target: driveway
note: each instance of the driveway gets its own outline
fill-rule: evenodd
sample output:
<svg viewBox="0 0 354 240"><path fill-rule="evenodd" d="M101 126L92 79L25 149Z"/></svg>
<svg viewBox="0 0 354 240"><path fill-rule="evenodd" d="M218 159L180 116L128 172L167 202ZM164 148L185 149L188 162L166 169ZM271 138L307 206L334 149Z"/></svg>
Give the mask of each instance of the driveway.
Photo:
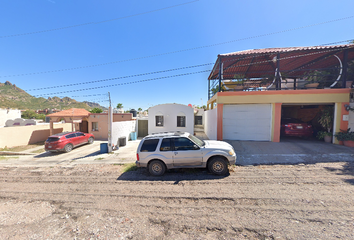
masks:
<svg viewBox="0 0 354 240"><path fill-rule="evenodd" d="M237 155L236 165L252 165L275 164L309 164L325 162L354 162L354 148L331 144L320 141L314 139L310 140L305 140L290 138L284 138L279 143L271 142L243 141L235 141L225 140L233 146ZM111 153L100 153L100 143L108 143L105 141L96 141L91 145L87 145L81 146L68 153L44 153L27 156L9 156L4 159L0 159L0 165L5 166L12 166L16 165L29 166L46 166L67 165L71 166L79 164L115 164L134 163L136 160L136 150L141 140L127 141L127 145ZM203 133L198 133L197 137L205 140L209 138Z"/></svg>
<svg viewBox="0 0 354 240"><path fill-rule="evenodd" d="M283 138L280 143L270 142L242 141L228 141L234 148L237 155L237 164L242 165L274 164L296 164L301 163L310 164L324 162L354 162L354 148L353 148L327 143L313 139L305 140L294 138Z"/></svg>
<svg viewBox="0 0 354 240"><path fill-rule="evenodd" d="M136 149L141 140L136 140L134 141L127 141L126 146L123 146L116 150L111 153L100 153L100 147L101 143L107 143L107 141L96 141L92 144L88 144L75 148L69 153L62 153L64 152L54 153L46 152L38 154L30 154L29 152L33 151L37 149L43 149L43 146L20 153L13 153L17 155L9 155L3 156L0 160L0 166L19 166L17 165L25 166L46 166L67 165L71 166L79 164L100 164L104 163L108 164L125 163L135 162L136 158Z"/></svg>

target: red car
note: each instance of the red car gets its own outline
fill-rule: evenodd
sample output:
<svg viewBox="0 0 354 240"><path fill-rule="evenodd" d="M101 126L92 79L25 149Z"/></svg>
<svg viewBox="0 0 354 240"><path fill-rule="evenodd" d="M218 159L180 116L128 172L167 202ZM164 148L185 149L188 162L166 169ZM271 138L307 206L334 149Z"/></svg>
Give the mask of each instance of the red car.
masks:
<svg viewBox="0 0 354 240"><path fill-rule="evenodd" d="M281 135L284 136L290 136L305 137L309 137L313 136L313 129L311 124L305 123L297 119L289 118L285 118L281 120Z"/></svg>
<svg viewBox="0 0 354 240"><path fill-rule="evenodd" d="M90 134L91 133L73 132L63 132L48 137L48 138L45 143L45 151L56 152L62 151L66 152L70 152L73 148L87 143L92 144L94 141L94 135Z"/></svg>

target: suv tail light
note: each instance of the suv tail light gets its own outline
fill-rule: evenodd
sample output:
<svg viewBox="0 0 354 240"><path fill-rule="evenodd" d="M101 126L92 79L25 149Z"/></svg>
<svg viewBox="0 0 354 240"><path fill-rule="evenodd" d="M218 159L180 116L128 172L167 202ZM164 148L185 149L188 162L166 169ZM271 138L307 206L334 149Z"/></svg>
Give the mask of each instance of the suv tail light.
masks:
<svg viewBox="0 0 354 240"><path fill-rule="evenodd" d="M139 154L137 152L137 161L139 161Z"/></svg>

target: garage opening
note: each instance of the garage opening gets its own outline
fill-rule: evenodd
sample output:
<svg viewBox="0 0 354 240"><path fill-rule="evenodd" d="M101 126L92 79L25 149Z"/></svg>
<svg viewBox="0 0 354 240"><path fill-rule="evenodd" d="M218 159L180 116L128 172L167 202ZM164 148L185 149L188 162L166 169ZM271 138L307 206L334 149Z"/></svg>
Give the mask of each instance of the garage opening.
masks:
<svg viewBox="0 0 354 240"><path fill-rule="evenodd" d="M316 105L312 104L290 105L283 104L281 112L281 122L280 141L298 141L302 140L313 141L324 141L324 137L325 135L329 136L331 134L325 134L325 132L333 133L334 105L335 104L320 104ZM321 122L321 118L324 114L330 117L326 119L331 121L330 122L328 127L324 127ZM331 141L331 136L330 138L326 137L327 141Z"/></svg>

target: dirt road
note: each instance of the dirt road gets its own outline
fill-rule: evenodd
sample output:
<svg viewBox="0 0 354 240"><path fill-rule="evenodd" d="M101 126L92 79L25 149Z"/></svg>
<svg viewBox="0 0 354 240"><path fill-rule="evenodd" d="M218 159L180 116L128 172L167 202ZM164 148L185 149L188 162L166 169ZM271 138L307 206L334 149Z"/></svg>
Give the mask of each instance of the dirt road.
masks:
<svg viewBox="0 0 354 240"><path fill-rule="evenodd" d="M227 177L216 177L203 170L189 170L171 171L162 177L151 177L144 169L122 174L120 165L78 165L70 168L56 167L36 168L0 167L0 239L336 239L354 239L354 163L323 163L312 165L302 165L234 167Z"/></svg>

